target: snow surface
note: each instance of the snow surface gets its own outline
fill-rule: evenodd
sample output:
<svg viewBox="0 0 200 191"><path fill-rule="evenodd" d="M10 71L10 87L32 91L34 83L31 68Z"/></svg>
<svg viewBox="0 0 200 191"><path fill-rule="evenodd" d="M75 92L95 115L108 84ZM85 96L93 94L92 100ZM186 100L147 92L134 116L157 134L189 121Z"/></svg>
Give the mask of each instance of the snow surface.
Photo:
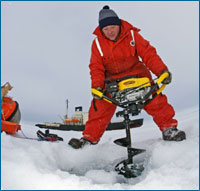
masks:
<svg viewBox="0 0 200 191"><path fill-rule="evenodd" d="M100 189L115 190L161 190L165 189L174 190L195 190L199 189L199 107L194 107L181 112L177 112L176 117L179 121L179 129L184 130L187 135L187 140L180 142L171 142L163 141L160 132L152 120L144 121L143 127L131 130L132 134L133 146L148 149L145 154L146 164L145 170L140 177L133 179L126 179L114 171L113 168L117 161L127 157L127 153L125 148L114 144L112 141L125 135L125 130L111 131L105 132L99 144L94 146L87 146L83 149L77 150L72 149L67 143L71 137L81 137L81 132L65 131L50 131L64 137L64 142L58 142L54 143L31 140L21 139L7 135L4 133L1 134L1 190L13 189L18 190L55 190L67 190L71 189L84 190L96 190ZM25 135L29 137L36 137L36 131L39 129L32 124L26 122L22 122L22 129Z"/></svg>

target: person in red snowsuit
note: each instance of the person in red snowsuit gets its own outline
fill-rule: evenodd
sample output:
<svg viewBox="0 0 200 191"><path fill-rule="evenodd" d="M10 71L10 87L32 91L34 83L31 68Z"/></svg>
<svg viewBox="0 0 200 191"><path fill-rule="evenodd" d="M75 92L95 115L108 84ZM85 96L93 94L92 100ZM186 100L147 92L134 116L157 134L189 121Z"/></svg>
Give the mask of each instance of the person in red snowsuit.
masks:
<svg viewBox="0 0 200 191"><path fill-rule="evenodd" d="M167 67L157 53L155 48L139 34L140 29L136 28L126 21L119 19L116 13L107 6L104 6L102 10L99 13L99 26L95 29L94 33L96 36L92 44L92 51L89 65L92 85L92 87L100 91L104 91L105 85L104 80L108 78L121 78L130 75L136 75L139 77L148 77L151 81L152 77L150 71L159 77L164 72L169 72L169 77L162 82L168 85L171 81L172 76ZM80 148L87 143L97 144L105 131L116 109L116 105L107 102L94 95L93 94L97 111L94 106L94 101L92 101L89 111L89 118L85 126L85 130L83 132L83 137L80 139L73 139L68 143L75 148ZM149 103L142 108L153 117L153 119L163 133L163 140L170 140L179 141L186 138L184 131L181 131L176 128L178 124L177 120L173 118L175 114L173 107L169 104L165 95L159 94Z"/></svg>

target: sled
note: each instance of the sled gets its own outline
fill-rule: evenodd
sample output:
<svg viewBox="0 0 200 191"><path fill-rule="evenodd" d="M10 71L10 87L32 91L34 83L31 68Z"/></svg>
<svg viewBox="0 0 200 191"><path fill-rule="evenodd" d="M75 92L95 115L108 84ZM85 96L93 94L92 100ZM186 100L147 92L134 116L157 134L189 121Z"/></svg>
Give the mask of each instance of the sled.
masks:
<svg viewBox="0 0 200 191"><path fill-rule="evenodd" d="M13 134L20 130L21 130L21 125L11 122L7 121L1 120L1 132L5 132L9 134Z"/></svg>
<svg viewBox="0 0 200 191"><path fill-rule="evenodd" d="M49 133L49 130L46 130L44 134L43 132L39 130L37 131L37 135L39 139L39 140L44 141L48 141L52 142L59 141L63 141L63 138L58 136L59 135Z"/></svg>

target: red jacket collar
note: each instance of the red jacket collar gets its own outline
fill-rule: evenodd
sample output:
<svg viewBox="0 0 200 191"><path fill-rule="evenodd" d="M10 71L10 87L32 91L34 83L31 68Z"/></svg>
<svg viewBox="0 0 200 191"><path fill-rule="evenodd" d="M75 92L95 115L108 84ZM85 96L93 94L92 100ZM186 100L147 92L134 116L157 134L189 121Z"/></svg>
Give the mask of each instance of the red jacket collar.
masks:
<svg viewBox="0 0 200 191"><path fill-rule="evenodd" d="M120 36L122 36L128 32L132 29L138 32L141 30L133 26L129 23L126 21L121 19L121 32ZM99 25L98 28L97 26L93 33L95 35L98 37L103 37L104 39L104 35L102 34L102 30L101 32Z"/></svg>

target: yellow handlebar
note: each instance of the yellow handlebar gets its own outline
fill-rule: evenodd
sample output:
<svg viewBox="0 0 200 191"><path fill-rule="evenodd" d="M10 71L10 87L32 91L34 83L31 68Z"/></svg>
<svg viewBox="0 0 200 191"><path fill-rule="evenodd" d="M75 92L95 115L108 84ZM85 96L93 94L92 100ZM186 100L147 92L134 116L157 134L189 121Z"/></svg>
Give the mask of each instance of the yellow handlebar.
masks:
<svg viewBox="0 0 200 191"><path fill-rule="evenodd" d="M91 91L94 95L96 95L101 98L102 98L106 101L110 103L112 103L112 101L108 100L109 98L105 96L104 95L102 92L97 90L98 89L92 88Z"/></svg>
<svg viewBox="0 0 200 191"><path fill-rule="evenodd" d="M169 76L169 73L168 72L164 72L158 79L156 82L157 85L160 85L163 81L164 80ZM166 86L166 84L164 84L155 92L158 94L159 94L163 91Z"/></svg>
<svg viewBox="0 0 200 191"><path fill-rule="evenodd" d="M162 84L163 80L165 80L169 75L169 73L168 72L164 72L158 79L156 82L159 86L161 82Z"/></svg>
<svg viewBox="0 0 200 191"><path fill-rule="evenodd" d="M96 95L101 98L103 97L103 93L94 88L92 88L91 91L94 95Z"/></svg>

